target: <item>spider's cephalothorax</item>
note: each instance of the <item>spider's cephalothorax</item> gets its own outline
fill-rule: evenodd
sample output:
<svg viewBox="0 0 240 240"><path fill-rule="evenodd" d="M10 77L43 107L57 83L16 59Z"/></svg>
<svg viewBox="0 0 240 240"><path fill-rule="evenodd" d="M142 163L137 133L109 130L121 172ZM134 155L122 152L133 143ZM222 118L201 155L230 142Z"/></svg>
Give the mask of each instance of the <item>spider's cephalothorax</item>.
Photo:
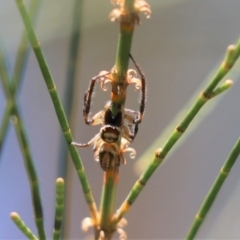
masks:
<svg viewBox="0 0 240 240"><path fill-rule="evenodd" d="M124 105L110 101L105 105L104 109L96 114L91 119L89 116L92 95L96 81L100 82L102 89L106 90L104 83L111 82L113 87L117 84L112 80L114 74L117 74L115 69L110 72L103 71L97 76L91 79L89 87L84 96L84 103L83 114L86 125L94 125L101 124L102 126L99 133L86 144L81 144L72 142L73 145L80 147L86 147L93 144L93 148L95 159L99 161L104 171L118 168L121 163L126 163L122 153L128 151L134 152L132 148L128 148L128 144L134 140L138 131L138 124L141 123L145 107L145 93L146 89L145 84L145 78L139 67L130 54L130 57L133 61L137 69L141 76L141 79L136 78L137 74L135 70L128 70L126 78L126 84L135 83L135 87L137 90L141 89L140 111L139 112L124 108ZM134 153L130 156L136 155Z"/></svg>
<svg viewBox="0 0 240 240"><path fill-rule="evenodd" d="M107 126L103 126L100 131L100 135L101 139L107 143L114 143L118 142L119 138L121 133L120 134L120 129L116 127L109 125L105 125Z"/></svg>

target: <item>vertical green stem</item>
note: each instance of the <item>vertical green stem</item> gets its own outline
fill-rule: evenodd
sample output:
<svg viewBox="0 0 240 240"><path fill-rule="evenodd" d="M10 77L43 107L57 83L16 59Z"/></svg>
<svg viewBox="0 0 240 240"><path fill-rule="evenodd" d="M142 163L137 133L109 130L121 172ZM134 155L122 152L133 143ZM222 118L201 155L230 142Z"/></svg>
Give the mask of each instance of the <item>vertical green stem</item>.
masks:
<svg viewBox="0 0 240 240"><path fill-rule="evenodd" d="M62 178L58 178L56 181L56 197L55 214L55 219L53 235L53 240L57 240L60 238L62 221L63 219L64 201L64 192L65 190L64 181Z"/></svg>
<svg viewBox="0 0 240 240"><path fill-rule="evenodd" d="M115 170L110 170L105 172L104 175L104 181L103 186L101 203L100 212L100 230L104 231L105 237L105 239L111 239L113 232L110 228L111 225L112 215L113 217L115 199L118 180L118 169L113 169Z"/></svg>
<svg viewBox="0 0 240 240"><path fill-rule="evenodd" d="M127 85L126 78L129 62L129 57L134 29L135 23L134 21L126 21L122 18L120 22L120 30L118 42L116 61L115 65L117 72L114 78L114 82L111 94L112 108L111 110L113 115L117 114L119 110L119 103L124 107L126 95L126 89ZM104 176L104 183L103 187L102 196L100 216L100 230L104 231L105 239L111 239L112 235L116 229L111 229L111 224L115 202L115 195L117 186L118 174L118 169L112 170L106 172ZM134 8L134 0L126 0L124 6L125 12L131 15L131 13ZM121 94L119 94L118 87L121 87Z"/></svg>
<svg viewBox="0 0 240 240"><path fill-rule="evenodd" d="M116 60L116 67L118 74L118 79L120 82L125 80L126 73L128 69L129 61L129 55L131 48L132 41L134 29L134 24L122 23L120 23L120 30L118 44Z"/></svg>
<svg viewBox="0 0 240 240"><path fill-rule="evenodd" d="M213 185L209 191L198 212L195 217L194 221L187 235L186 239L189 240L193 240L196 235L200 227L204 220L219 192L223 184L230 172L232 168L240 153L240 137L235 144L224 164L219 173Z"/></svg>
<svg viewBox="0 0 240 240"><path fill-rule="evenodd" d="M2 150L5 138L6 137L9 126L9 120L11 113L12 107L11 109L11 104L7 104L5 107L4 113L3 116L1 123L0 130L0 155L2 152Z"/></svg>

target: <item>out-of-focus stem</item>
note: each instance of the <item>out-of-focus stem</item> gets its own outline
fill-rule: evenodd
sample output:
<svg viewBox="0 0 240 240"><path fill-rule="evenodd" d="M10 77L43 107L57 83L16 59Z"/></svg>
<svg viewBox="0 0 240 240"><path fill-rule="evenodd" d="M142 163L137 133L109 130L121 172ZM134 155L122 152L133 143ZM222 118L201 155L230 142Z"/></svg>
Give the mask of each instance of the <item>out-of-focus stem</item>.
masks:
<svg viewBox="0 0 240 240"><path fill-rule="evenodd" d="M100 228L103 232L104 230L105 237L106 239L110 239L112 235L113 233L112 229L110 229L112 217L113 216L115 199L116 195L116 191L118 180L118 169L114 169L108 171L104 173L104 181L103 186L101 203L100 212ZM108 235L110 238L107 238Z"/></svg>
<svg viewBox="0 0 240 240"><path fill-rule="evenodd" d="M34 165L34 162L31 153L27 136L19 110L17 103L11 91L10 82L10 77L8 76L6 60L0 45L0 76L5 94L7 99L8 104L11 106L13 115L12 117L15 128L23 157L26 169L28 175L31 188L32 199L34 208L35 220L36 225L38 230L39 238L44 240L46 238L44 228L44 224L42 207L39 187L37 175Z"/></svg>
<svg viewBox="0 0 240 240"><path fill-rule="evenodd" d="M209 191L198 212L195 217L194 221L187 235L186 239L189 240L193 240L196 235L198 231L206 216L218 194L223 184L230 172L232 168L240 153L240 137L235 144L224 164L219 173L213 185Z"/></svg>
<svg viewBox="0 0 240 240"><path fill-rule="evenodd" d="M29 240L38 240L38 239L26 225L21 218L16 212L12 212L10 216L11 216L11 218L14 222L16 225Z"/></svg>
<svg viewBox="0 0 240 240"><path fill-rule="evenodd" d="M75 77L77 68L77 63L79 44L80 38L81 16L82 16L83 2L82 0L75 0L74 4L73 5L73 14L71 36L69 45L68 60L66 79L64 94L64 99L63 103L65 111L67 118L71 118L72 112L73 102L74 86L76 85L76 81ZM60 147L60 155L59 157L60 159L58 175L63 177L66 175L67 163L66 165L67 155L67 150L65 142L61 142Z"/></svg>
<svg viewBox="0 0 240 240"><path fill-rule="evenodd" d="M119 82L117 83L121 83L125 81L125 77L128 69L129 61L129 56L131 48L132 41L134 30L135 24L130 22L131 23L125 22L121 22L120 25L120 30L118 44L116 60L116 64L115 64L118 76L119 77L115 80Z"/></svg>
<svg viewBox="0 0 240 240"><path fill-rule="evenodd" d="M56 197L55 214L55 219L53 235L53 240L57 240L60 238L62 222L63 218L64 202L64 192L65 190L64 181L62 178L58 178L56 181Z"/></svg>
<svg viewBox="0 0 240 240"><path fill-rule="evenodd" d="M80 93L80 89L78 86L77 81L80 81L77 78L77 71L79 63L78 58L81 39L81 30L83 6L83 0L75 0L72 6L72 20L71 33L70 40L68 48L68 57L67 70L65 82L63 102L63 106L67 117L71 126L73 132L76 131L74 130L77 111L74 111L74 100L76 99L76 95ZM72 183L72 170L69 171L69 165L71 164L67 146L64 138L60 138L59 148L58 167L58 176L65 178L66 190ZM68 234L67 222L71 213L71 209L65 208L63 213L64 217L62 223L62 233L61 238L66 239Z"/></svg>
<svg viewBox="0 0 240 240"><path fill-rule="evenodd" d="M11 84L11 89L13 96L15 96L17 91L18 90L20 85L23 80L23 78L27 63L29 57L30 49L28 46L28 40L26 31L24 31L22 35L18 50L12 79ZM3 115L3 116L0 129L0 155L1 153L2 147L9 128L9 121L11 114L11 110L12 110L9 104L5 107L5 109ZM37 12L39 8L41 0L32 0L30 4L29 11L30 18L34 25L35 21L36 23Z"/></svg>

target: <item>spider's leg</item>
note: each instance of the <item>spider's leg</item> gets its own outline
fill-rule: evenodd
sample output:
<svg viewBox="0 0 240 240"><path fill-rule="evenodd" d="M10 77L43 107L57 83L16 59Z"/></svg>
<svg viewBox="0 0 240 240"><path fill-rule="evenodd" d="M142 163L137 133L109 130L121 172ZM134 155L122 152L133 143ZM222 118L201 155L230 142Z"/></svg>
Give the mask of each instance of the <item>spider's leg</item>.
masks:
<svg viewBox="0 0 240 240"><path fill-rule="evenodd" d="M84 119L86 124L92 124L93 120L94 119L89 119L88 115L89 115L90 110L91 102L92 95L94 88L97 78L95 77L91 79L90 84L87 90L84 95L84 102L83 113Z"/></svg>
<svg viewBox="0 0 240 240"><path fill-rule="evenodd" d="M92 96L96 81L100 78L110 73L108 72L102 75L98 75L94 77L90 80L90 84L87 90L84 95L84 102L83 113L84 119L86 124L91 125L89 124L93 124L94 119L93 118L89 119L89 115L88 117L90 111L91 103ZM96 125L95 123L94 125Z"/></svg>
<svg viewBox="0 0 240 240"><path fill-rule="evenodd" d="M85 143L83 144L75 142L71 142L71 145L78 147L87 147L91 144L88 143Z"/></svg>
<svg viewBox="0 0 240 240"><path fill-rule="evenodd" d="M132 110L130 109L126 109L125 107L124 112L125 112L124 116L124 120L125 118L128 122L133 123L135 123L135 120L139 118L140 116L139 117L140 113L137 111ZM134 118L133 116L134 114Z"/></svg>
<svg viewBox="0 0 240 240"><path fill-rule="evenodd" d="M142 86L141 88L142 92L141 96L140 107L139 115L138 119L135 120L135 123L141 123L143 116L144 111L145 109L146 93L146 82L145 77L142 71L130 53L129 56L133 62L137 70L141 77Z"/></svg>
<svg viewBox="0 0 240 240"><path fill-rule="evenodd" d="M92 121L91 125L94 125L103 124L103 116L105 112L105 110L103 110L99 112L92 117Z"/></svg>
<svg viewBox="0 0 240 240"><path fill-rule="evenodd" d="M133 124L134 128L133 133L131 128L130 130L131 125L130 124L127 126L123 125L122 128L122 137L124 137L127 141L132 142L135 138L137 134L138 130L138 124Z"/></svg>
<svg viewBox="0 0 240 240"><path fill-rule="evenodd" d="M132 131L130 135L129 133L129 135L132 142L135 138L138 132L138 124L141 123L137 121L140 119L140 114L139 112L128 109L125 109L125 113L124 118L125 119L130 123L132 124L128 124L128 133L130 128L130 127L134 126L133 131L131 128L131 132L132 130L133 132ZM134 117L131 115L135 115L135 117ZM125 127L126 129L126 126Z"/></svg>
<svg viewBox="0 0 240 240"><path fill-rule="evenodd" d="M122 137L124 137L127 141L132 142L131 134L130 131L129 127L128 127L124 125L122 125L122 132L121 130Z"/></svg>
<svg viewBox="0 0 240 240"><path fill-rule="evenodd" d="M100 137L100 135L98 134L96 135L87 143L82 144L80 143L75 142L71 142L71 145L78 147L87 147L98 141L98 140Z"/></svg>

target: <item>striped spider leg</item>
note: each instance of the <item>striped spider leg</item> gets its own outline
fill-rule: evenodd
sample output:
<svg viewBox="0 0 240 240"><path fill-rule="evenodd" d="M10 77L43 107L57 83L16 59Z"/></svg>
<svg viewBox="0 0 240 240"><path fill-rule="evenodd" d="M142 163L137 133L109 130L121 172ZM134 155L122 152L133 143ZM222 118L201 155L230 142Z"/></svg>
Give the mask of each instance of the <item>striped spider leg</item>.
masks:
<svg viewBox="0 0 240 240"><path fill-rule="evenodd" d="M145 108L146 94L146 82L145 77L141 69L138 65L130 53L129 56L133 62L138 72L141 77L141 88L142 92L140 104L140 109L138 114L138 118L134 120L134 123L137 124L141 123L142 121L143 116Z"/></svg>

